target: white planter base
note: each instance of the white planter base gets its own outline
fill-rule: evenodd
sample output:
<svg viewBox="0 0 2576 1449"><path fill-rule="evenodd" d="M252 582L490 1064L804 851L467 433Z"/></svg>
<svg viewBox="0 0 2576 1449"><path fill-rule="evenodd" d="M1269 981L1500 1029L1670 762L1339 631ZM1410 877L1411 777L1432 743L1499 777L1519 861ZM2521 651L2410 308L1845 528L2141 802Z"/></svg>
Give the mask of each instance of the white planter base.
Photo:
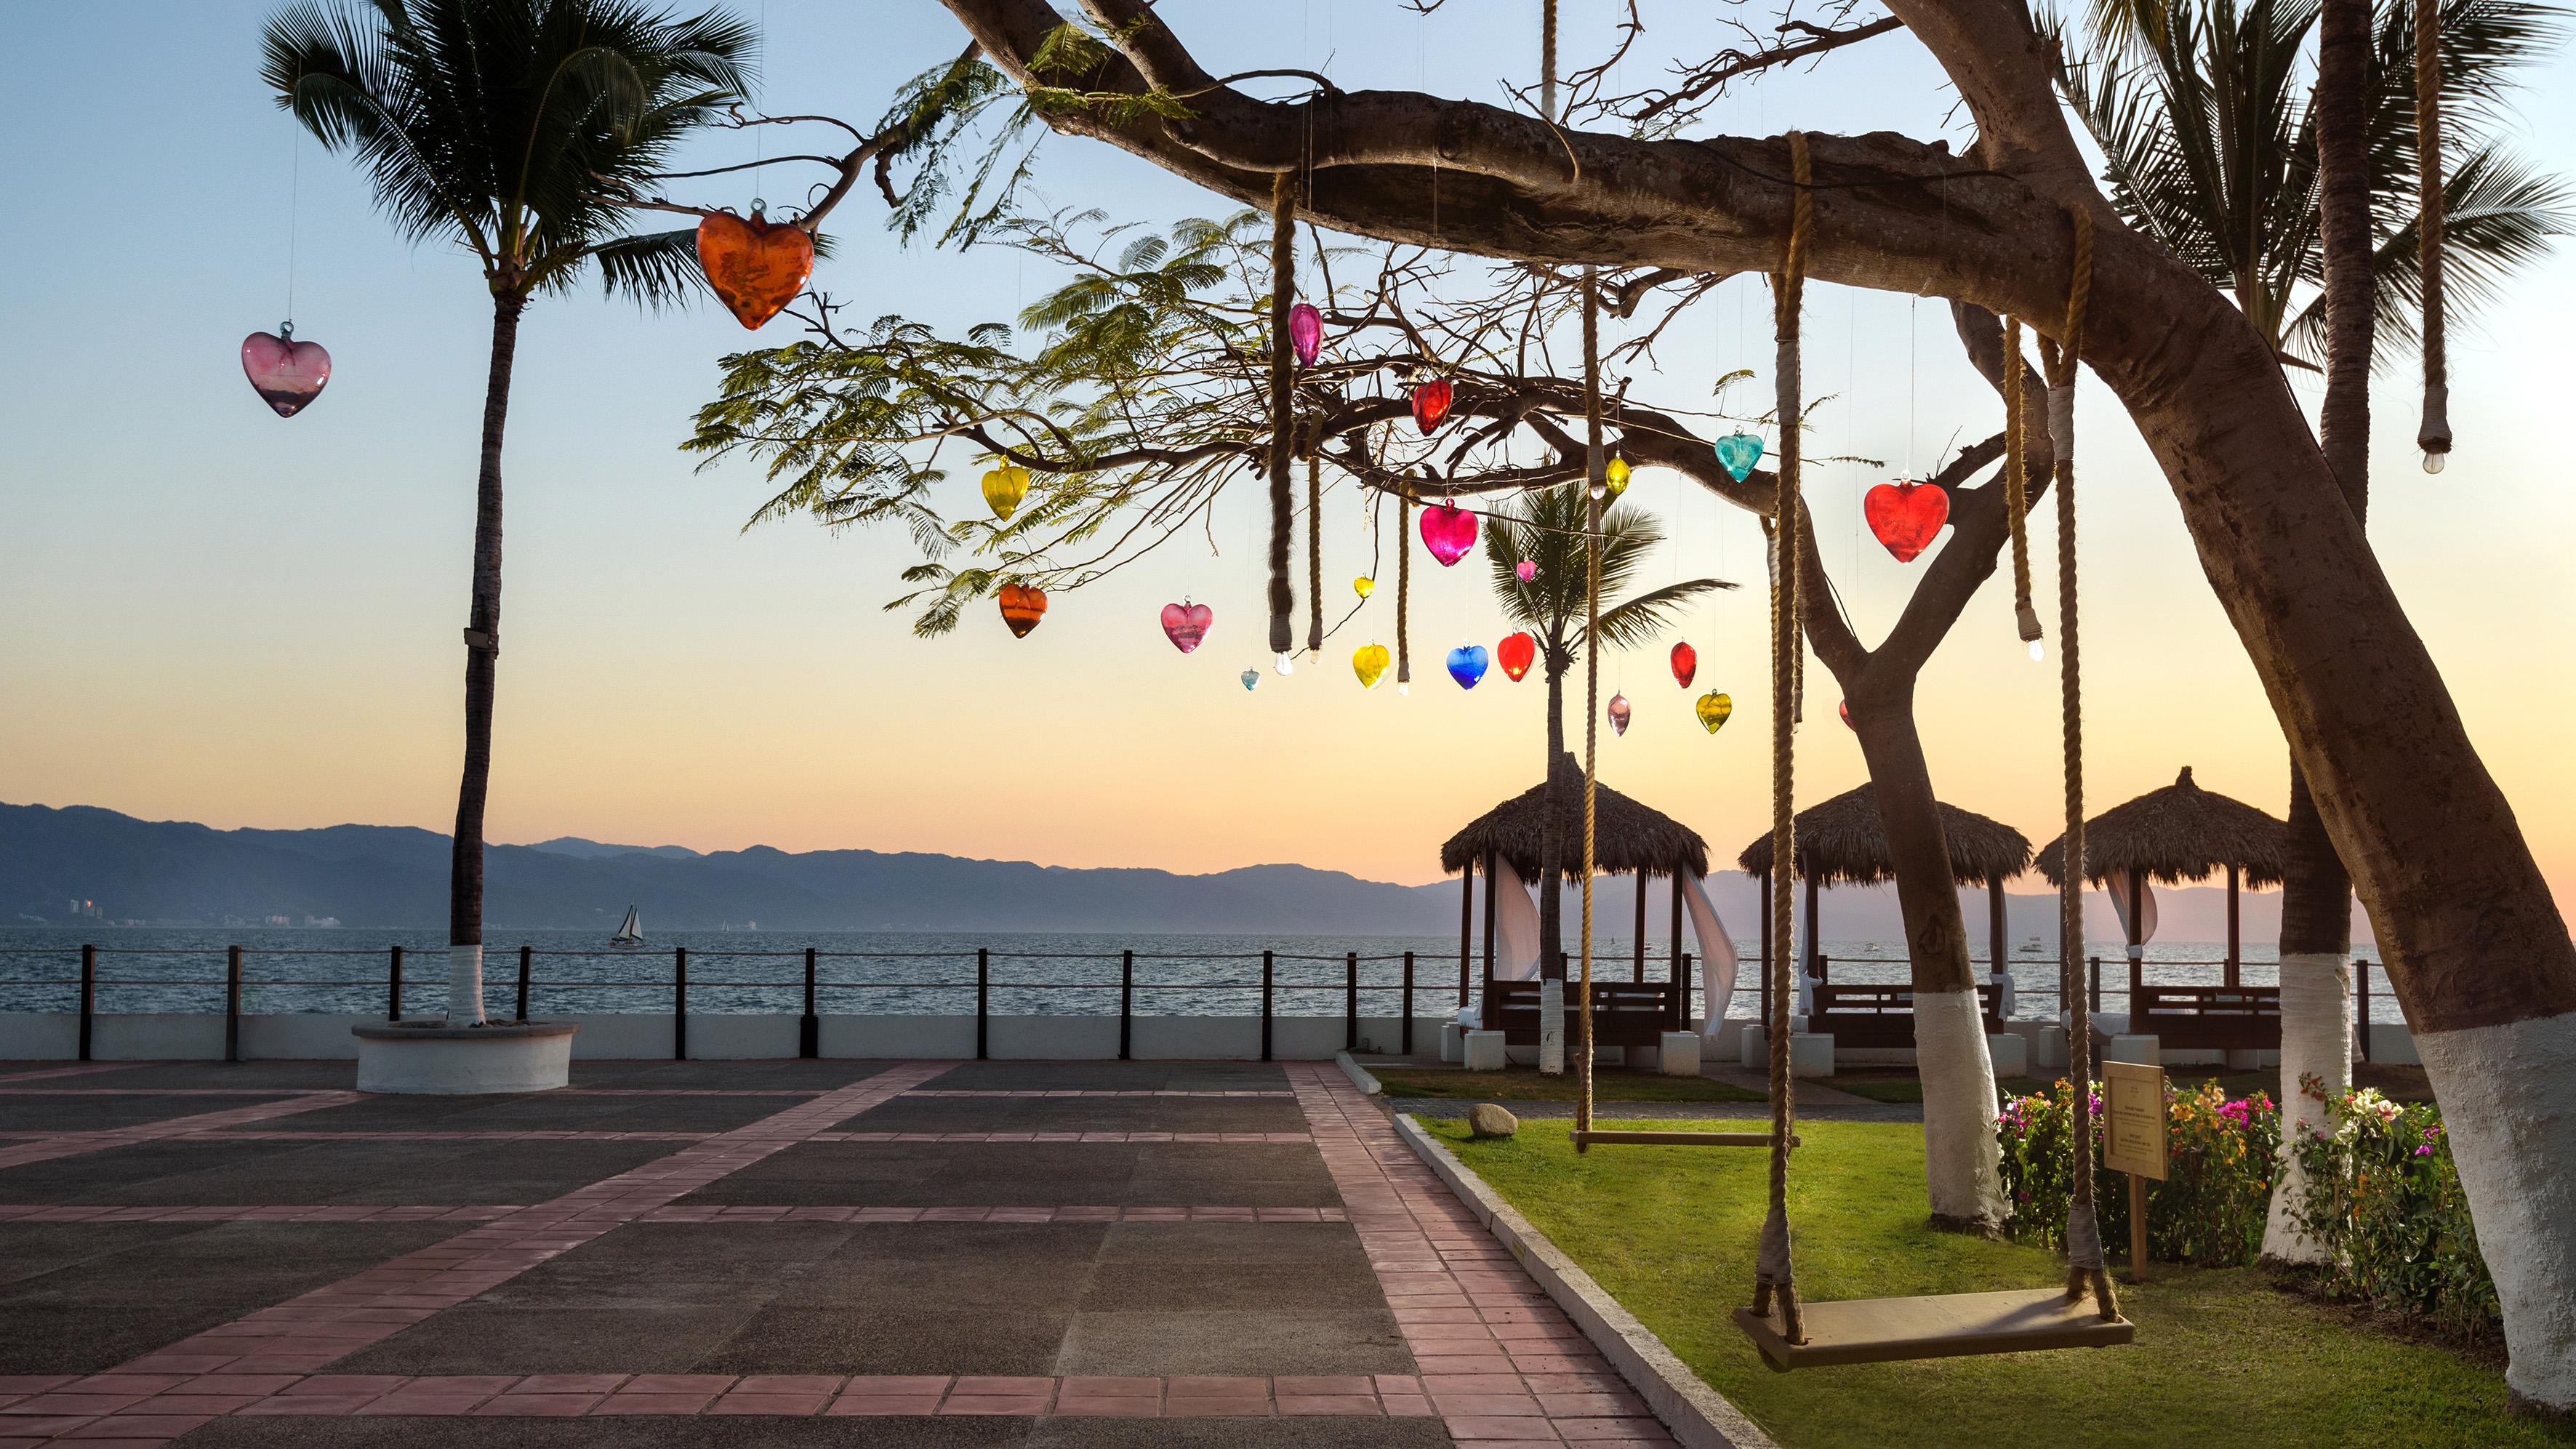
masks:
<svg viewBox="0 0 2576 1449"><path fill-rule="evenodd" d="M459 1095L534 1092L567 1086L573 1036L579 1028L571 1022L496 1023L478 1027L450 1028L442 1020L352 1027L358 1042L357 1089L365 1093Z"/></svg>
<svg viewBox="0 0 2576 1449"><path fill-rule="evenodd" d="M1702 1038L1695 1032L1667 1032L1662 1034L1658 1055L1658 1069L1662 1075L1696 1077L1700 1074Z"/></svg>
<svg viewBox="0 0 2576 1449"><path fill-rule="evenodd" d="M1499 1030L1470 1030L1465 1033L1463 1043L1463 1067L1470 1071L1500 1071L1506 1068L1505 1033Z"/></svg>

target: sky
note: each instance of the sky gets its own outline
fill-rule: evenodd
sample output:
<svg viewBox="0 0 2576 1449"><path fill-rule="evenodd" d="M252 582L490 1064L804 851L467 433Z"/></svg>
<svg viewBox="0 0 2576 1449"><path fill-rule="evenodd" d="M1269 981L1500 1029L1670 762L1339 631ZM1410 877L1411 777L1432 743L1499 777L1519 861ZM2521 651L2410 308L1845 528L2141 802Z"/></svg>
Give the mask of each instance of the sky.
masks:
<svg viewBox="0 0 2576 1449"><path fill-rule="evenodd" d="M27 64L0 96L11 191L52 214L0 231L0 378L11 461L0 473L0 799L271 829L358 822L449 827L460 757L463 622L489 309L470 258L396 235L347 164L298 137L255 80L262 3L170 0L43 6L0 6L0 43ZM507 453L507 575L489 838L896 850L1197 872L1286 860L1408 883L1437 879L1440 841L1540 772L1543 690L1494 674L1462 693L1437 666L1448 645L1503 635L1478 557L1448 571L1415 554L1413 693L1361 690L1344 661L1359 642L1393 642L1392 586L1295 676L1239 686L1263 634L1256 485L1231 487L1207 545L1177 545L1099 587L1062 595L1025 641L980 606L954 636L920 641L886 604L914 554L902 535L744 522L768 493L748 462L701 468L676 448L745 332L711 303L655 317L589 292L537 302L523 327ZM2576 308L2576 248L2563 244L2452 345L2454 462L2438 480L2416 470L2409 364L2380 380L2371 535L2560 899L2576 902L2576 795L2563 724L2576 707L2562 636L2576 616L2576 508L2558 439ZM2279 813L2287 755L2254 675L2210 591L2165 482L2098 385L2082 401L2087 776L2096 808L2171 782L2176 772ZM1709 737L1664 667L1664 645L1604 661L1603 686L1635 701L1635 726L1600 743L1601 778L1695 826L1726 861L1768 823L1764 609L1757 526L1661 470L1640 470L1630 496L1673 521L1674 545L1645 577L1713 573L1745 584L1684 617L1701 681L1736 697L1733 722ZM1808 388L1830 395L1810 451L1889 459L1889 469L1824 466L1808 482L1833 580L1865 639L1892 623L1912 577L1860 530L1860 490L1999 428L1999 404L1962 362L1939 302L1811 287ZM1387 0L1168 0L1162 9L1212 70L1312 66L1348 86L1407 86L1496 101L1536 69L1537 0L1461 0L1426 20ZM1940 796L2050 840L2058 821L2056 669L2024 658L2002 577L1981 592L1921 679L1917 712ZM736 0L766 27L765 105L874 121L901 80L958 52L964 35L933 0ZM859 318L897 311L947 330L1007 318L1053 279L1013 254L900 248L863 187L816 279ZM1938 69L1900 32L1719 106L1711 125L1738 132L1895 130L1962 139ZM1742 279L1675 331L1636 395L1699 407L1718 372L1768 362L1765 301ZM1036 197L1161 225L1223 203L1104 146L1050 142ZM292 421L271 415L238 372L239 339L291 314L333 354L329 391ZM2515 139L2542 165L2576 173L2576 63L2562 50L2521 97ZM1865 778L1820 666L1798 752L1802 805ZM1325 574L1336 611L1370 554L1348 491L1325 500ZM1207 644L1182 657L1160 635L1157 609L1186 594L1217 611ZM1565 53L1579 65L1607 48L1610 0L1568 0ZM702 185L704 203L795 197L809 178L776 164L756 180ZM1704 8L1649 2L1650 44L1686 45ZM753 141L728 133L692 153L698 165L753 158Z"/></svg>

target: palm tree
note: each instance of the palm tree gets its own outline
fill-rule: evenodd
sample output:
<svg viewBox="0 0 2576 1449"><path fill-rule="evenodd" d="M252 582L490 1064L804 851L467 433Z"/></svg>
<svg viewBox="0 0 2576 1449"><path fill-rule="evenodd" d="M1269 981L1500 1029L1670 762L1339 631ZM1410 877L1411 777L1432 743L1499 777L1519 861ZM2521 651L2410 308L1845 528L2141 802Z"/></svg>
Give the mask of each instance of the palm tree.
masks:
<svg viewBox="0 0 2576 1449"><path fill-rule="evenodd" d="M1494 593L1508 620L1527 627L1536 639L1547 686L1546 747L1541 778L1549 783L1549 823L1544 839L1540 889L1542 978L1564 979L1560 878L1570 866L1554 857L1564 812L1580 807L1557 790L1554 763L1565 751L1563 701L1565 676L1596 637L1587 619L1587 564L1584 535L1590 504L1585 485L1579 481L1529 493L1489 514L1487 548ZM1654 641L1684 605L1708 593L1734 586L1710 577L1675 582L1603 609L1598 621L1597 642L1607 648L1629 648ZM1602 510L1600 588L1604 598L1613 595L1631 583L1664 537L1651 514L1632 504L1615 501ZM1524 559L1534 564L1534 577L1523 582L1516 567Z"/></svg>
<svg viewBox="0 0 2576 1449"><path fill-rule="evenodd" d="M662 169L682 139L748 96L752 28L715 10L685 19L622 0L311 0L275 14L265 30L261 74L280 102L331 151L344 152L370 174L378 205L413 242L437 239L460 245L480 260L494 315L481 441L466 666L466 750L452 844L449 1023L480 1025L484 823L499 635L502 525L501 453L519 321L532 296L569 290L594 262L606 289L655 306L683 297L696 280L691 231L623 235L627 199Z"/></svg>

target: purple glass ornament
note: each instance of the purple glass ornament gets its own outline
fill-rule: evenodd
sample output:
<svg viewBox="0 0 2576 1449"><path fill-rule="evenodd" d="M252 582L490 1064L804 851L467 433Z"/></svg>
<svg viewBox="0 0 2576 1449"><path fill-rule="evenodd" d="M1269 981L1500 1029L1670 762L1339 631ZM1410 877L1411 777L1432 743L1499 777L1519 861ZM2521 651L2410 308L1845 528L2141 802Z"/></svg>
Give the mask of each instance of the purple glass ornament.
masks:
<svg viewBox="0 0 2576 1449"><path fill-rule="evenodd" d="M1307 303L1297 303L1290 309L1289 332L1295 359L1300 367L1311 367L1319 357L1322 338L1322 318L1317 308Z"/></svg>
<svg viewBox="0 0 2576 1449"><path fill-rule="evenodd" d="M291 322L281 326L280 333L254 332L241 345L241 359L246 376L264 401L281 417L292 417L317 398L329 380L331 365L327 351L317 343L294 341Z"/></svg>

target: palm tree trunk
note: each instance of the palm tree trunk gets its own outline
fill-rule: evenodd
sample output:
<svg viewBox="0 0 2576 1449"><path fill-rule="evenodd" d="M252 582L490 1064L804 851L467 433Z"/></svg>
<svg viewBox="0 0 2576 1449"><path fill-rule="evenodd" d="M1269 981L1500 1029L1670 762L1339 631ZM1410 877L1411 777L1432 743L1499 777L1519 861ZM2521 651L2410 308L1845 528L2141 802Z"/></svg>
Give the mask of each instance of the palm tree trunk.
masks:
<svg viewBox="0 0 2576 1449"><path fill-rule="evenodd" d="M1995 1232L2009 1212L2000 1184L1996 1086L1955 878L1912 708L1911 675L1897 693L1847 686L1852 722L1863 751L1895 873L1910 962L1918 1072L1922 1084L1927 1180L1932 1218L1937 1226L1983 1233Z"/></svg>
<svg viewBox="0 0 2576 1449"><path fill-rule="evenodd" d="M2319 157L2319 211L2327 319L2326 386L2318 424L2321 452L2357 522L2365 520L2368 500L2369 375L2375 323L2369 168L2369 75L2374 27L2371 0L2323 0L2316 107ZM2284 1111L2282 1155L2264 1241L2265 1256L2287 1262L2318 1262L2324 1252L2295 1230L2288 1213L2306 1188L2294 1147L2299 1130L2329 1131L2322 1103L2304 1091L2304 1078L2316 1077L2330 1096L2351 1087L2350 877L2334 848L2304 774L2293 763L2290 782L2282 926L2279 943L2282 1023L2281 1100Z"/></svg>
<svg viewBox="0 0 2576 1449"><path fill-rule="evenodd" d="M1547 754L1543 782L1545 807L1541 878L1539 883L1541 1003L1540 1071L1551 1075L1564 1071L1564 985L1566 974L1562 935L1562 873L1565 867L1559 845L1569 804L1558 787L1554 764L1565 749L1562 711L1564 674L1569 666L1560 647L1552 639L1547 646Z"/></svg>
<svg viewBox="0 0 2576 1449"><path fill-rule="evenodd" d="M489 781L501 594L503 501L501 459L516 338L526 298L512 291L497 294L479 465L465 687L465 754L452 846L448 1023L480 1026L484 1019L481 971L485 812Z"/></svg>

